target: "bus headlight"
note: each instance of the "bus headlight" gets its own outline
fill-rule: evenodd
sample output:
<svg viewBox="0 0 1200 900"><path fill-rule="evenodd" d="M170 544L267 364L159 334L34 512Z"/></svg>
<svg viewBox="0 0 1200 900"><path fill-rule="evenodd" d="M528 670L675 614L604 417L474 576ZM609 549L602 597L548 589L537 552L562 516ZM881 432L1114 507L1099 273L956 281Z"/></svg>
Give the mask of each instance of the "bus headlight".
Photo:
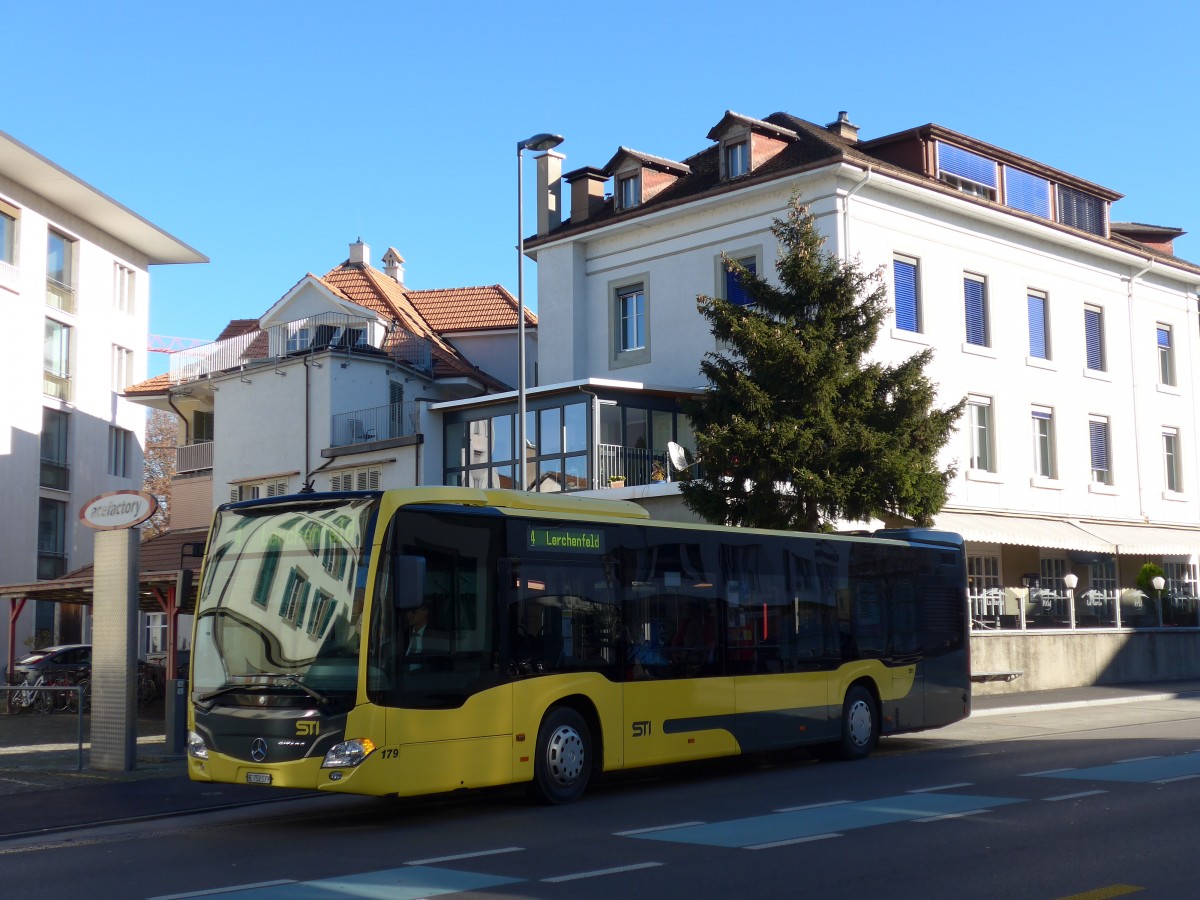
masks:
<svg viewBox="0 0 1200 900"><path fill-rule="evenodd" d="M322 768L337 768L357 766L367 758L375 749L375 744L369 739L363 738L350 740L334 745L326 754L322 763Z"/></svg>
<svg viewBox="0 0 1200 900"><path fill-rule="evenodd" d="M187 735L187 753L191 758L200 759L208 759L208 750L203 738L197 733L193 731L189 731Z"/></svg>

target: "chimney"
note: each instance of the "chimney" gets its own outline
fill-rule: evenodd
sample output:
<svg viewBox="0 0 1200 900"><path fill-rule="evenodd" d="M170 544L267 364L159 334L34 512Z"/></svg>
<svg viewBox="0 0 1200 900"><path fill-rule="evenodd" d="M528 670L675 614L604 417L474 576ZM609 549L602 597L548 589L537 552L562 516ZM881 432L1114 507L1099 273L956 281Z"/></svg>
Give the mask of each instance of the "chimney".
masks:
<svg viewBox="0 0 1200 900"><path fill-rule="evenodd" d="M360 265L364 266L369 265L369 246L361 241L359 237L355 243L351 244L349 250L349 264L354 265Z"/></svg>
<svg viewBox="0 0 1200 900"><path fill-rule="evenodd" d="M604 203L605 187L608 179L604 170L592 167L584 167L566 174L565 179L571 187L571 209L570 224L576 225L586 221L602 209Z"/></svg>
<svg viewBox="0 0 1200 900"><path fill-rule="evenodd" d="M856 143L858 138L859 127L851 123L849 119L847 111L839 111L837 121L827 125L826 128L846 140L852 143Z"/></svg>
<svg viewBox="0 0 1200 900"><path fill-rule="evenodd" d="M395 248L389 247L382 259L384 266L384 274L403 286L404 282L404 271L403 267L404 259Z"/></svg>
<svg viewBox="0 0 1200 900"><path fill-rule="evenodd" d="M536 157L537 169L537 236L544 236L561 224L561 176L563 155L552 150L548 150Z"/></svg>

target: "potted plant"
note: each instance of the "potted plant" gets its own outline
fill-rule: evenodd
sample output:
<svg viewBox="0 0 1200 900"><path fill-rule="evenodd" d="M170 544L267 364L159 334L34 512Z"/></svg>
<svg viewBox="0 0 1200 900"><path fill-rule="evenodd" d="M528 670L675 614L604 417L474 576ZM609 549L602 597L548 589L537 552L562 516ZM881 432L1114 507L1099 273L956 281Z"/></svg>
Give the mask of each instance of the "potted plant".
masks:
<svg viewBox="0 0 1200 900"><path fill-rule="evenodd" d="M666 480L666 474L661 463L657 461L653 461L650 476L652 482L662 482Z"/></svg>
<svg viewBox="0 0 1200 900"><path fill-rule="evenodd" d="M609 476L609 484L610 488L625 488L625 479L624 475L614 474Z"/></svg>

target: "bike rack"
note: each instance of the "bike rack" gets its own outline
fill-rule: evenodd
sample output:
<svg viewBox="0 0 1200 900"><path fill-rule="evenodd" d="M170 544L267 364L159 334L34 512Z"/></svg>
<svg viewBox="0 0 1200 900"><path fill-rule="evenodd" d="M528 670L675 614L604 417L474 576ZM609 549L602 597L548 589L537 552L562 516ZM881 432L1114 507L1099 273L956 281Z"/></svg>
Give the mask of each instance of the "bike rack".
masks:
<svg viewBox="0 0 1200 900"><path fill-rule="evenodd" d="M83 688L77 685L68 686L62 685L40 685L22 684L13 686L5 685L0 685L0 689L7 693L6 702L8 713L12 716L12 694L27 691L70 691L76 694L77 708L77 760L76 771L83 771L84 718L83 699Z"/></svg>

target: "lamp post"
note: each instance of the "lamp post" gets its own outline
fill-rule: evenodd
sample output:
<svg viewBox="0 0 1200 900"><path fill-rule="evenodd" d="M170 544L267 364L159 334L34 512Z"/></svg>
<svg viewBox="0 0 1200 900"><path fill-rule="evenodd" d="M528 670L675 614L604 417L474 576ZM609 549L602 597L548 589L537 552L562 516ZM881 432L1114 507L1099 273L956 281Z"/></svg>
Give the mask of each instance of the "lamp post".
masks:
<svg viewBox="0 0 1200 900"><path fill-rule="evenodd" d="M529 138L517 142L517 188L518 192L517 213L518 247L518 388L517 467L521 490L527 490L526 471L526 393L525 312L523 288L524 278L523 171L523 153L526 149L536 151L549 151L563 142L563 136L546 133L538 133Z"/></svg>
<svg viewBox="0 0 1200 900"><path fill-rule="evenodd" d="M1067 591L1069 611L1069 625L1072 630L1076 627L1076 619L1074 599L1074 591L1078 584L1078 576L1073 573L1067 573L1063 578L1063 583Z"/></svg>
<svg viewBox="0 0 1200 900"><path fill-rule="evenodd" d="M1152 584L1156 593L1156 607L1158 623L1159 628L1163 626L1162 592L1166 583L1162 575L1153 577Z"/></svg>

